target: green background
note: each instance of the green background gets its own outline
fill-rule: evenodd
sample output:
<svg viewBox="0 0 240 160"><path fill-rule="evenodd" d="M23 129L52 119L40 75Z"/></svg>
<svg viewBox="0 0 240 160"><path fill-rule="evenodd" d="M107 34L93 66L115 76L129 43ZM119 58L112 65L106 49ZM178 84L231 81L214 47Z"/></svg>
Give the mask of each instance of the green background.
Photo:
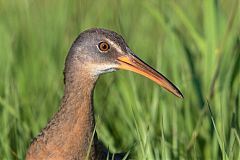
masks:
<svg viewBox="0 0 240 160"><path fill-rule="evenodd" d="M6 160L13 159L24 159L26 150L32 138L38 134L57 110L63 93L63 75L64 61L69 48L80 32L92 27L101 27L113 30L122 35L132 50L146 62L162 73L177 85L184 95L184 100L180 99L167 92L151 81L134 73L126 71L120 71L103 75L98 81L94 97L95 111L98 136L112 152L129 151L133 159L240 159L240 37L240 0L202 0L198 1L186 0L179 1L175 0L140 0L136 1L124 0L98 0L94 1L88 0L37 0L0 0L0 159Z"/></svg>

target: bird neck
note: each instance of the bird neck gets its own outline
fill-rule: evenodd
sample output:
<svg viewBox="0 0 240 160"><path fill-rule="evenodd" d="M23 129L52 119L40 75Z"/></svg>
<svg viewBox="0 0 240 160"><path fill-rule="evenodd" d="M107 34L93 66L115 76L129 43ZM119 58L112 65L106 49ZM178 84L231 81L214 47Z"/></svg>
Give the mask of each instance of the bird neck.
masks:
<svg viewBox="0 0 240 160"><path fill-rule="evenodd" d="M97 78L89 75L85 75L80 73L74 76L76 76L66 82L64 92L64 97L63 97L60 110L58 114L62 117L59 121L60 125L59 126L59 130L63 130L62 131L66 137L66 138L60 137L67 145L73 145L68 148L72 150L76 149L76 153L78 153L82 157L86 157L85 153L90 153L89 158L95 153L95 147L97 138L94 132L95 124L94 114L93 101L93 94L95 85ZM69 140L68 143L65 139Z"/></svg>
<svg viewBox="0 0 240 160"><path fill-rule="evenodd" d="M50 156L50 154L53 158L55 154L57 159L59 157L63 157L66 159L85 159L88 155L88 159L94 159L97 155L97 137L94 132L95 125L93 105L93 93L97 77L94 77L82 74L79 71L79 74L70 74L66 79L64 93L59 111L57 112L47 126L35 140L34 140L29 149L27 157L34 155L38 157L44 156L42 158Z"/></svg>

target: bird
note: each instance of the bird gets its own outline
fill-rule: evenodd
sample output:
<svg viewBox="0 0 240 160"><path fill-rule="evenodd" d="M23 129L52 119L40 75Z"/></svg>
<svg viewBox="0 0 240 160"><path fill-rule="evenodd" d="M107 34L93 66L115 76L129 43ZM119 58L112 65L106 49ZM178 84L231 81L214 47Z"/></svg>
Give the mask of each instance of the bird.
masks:
<svg viewBox="0 0 240 160"><path fill-rule="evenodd" d="M121 35L111 30L100 28L91 28L80 33L70 48L65 60L64 73L64 94L57 112L42 131L32 140L26 153L26 160L82 160L86 159L95 160L103 160L113 156L115 160L123 159L124 155L120 153L115 155L110 153L98 139L97 135L95 132L95 124L93 100L94 89L99 76L105 73L112 72L120 69L132 71L148 78L178 97L183 98L183 95L177 87L162 74L154 69L138 57L129 47Z"/></svg>

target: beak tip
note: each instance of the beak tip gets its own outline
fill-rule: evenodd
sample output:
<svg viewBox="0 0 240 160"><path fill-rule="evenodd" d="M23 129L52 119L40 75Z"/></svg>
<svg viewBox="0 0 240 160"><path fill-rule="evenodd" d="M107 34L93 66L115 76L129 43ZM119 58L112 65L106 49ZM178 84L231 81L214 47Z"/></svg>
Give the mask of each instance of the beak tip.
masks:
<svg viewBox="0 0 240 160"><path fill-rule="evenodd" d="M177 89L177 93L176 96L180 98L184 99L184 97L182 93L178 90Z"/></svg>
<svg viewBox="0 0 240 160"><path fill-rule="evenodd" d="M181 93L180 98L184 99L184 97Z"/></svg>

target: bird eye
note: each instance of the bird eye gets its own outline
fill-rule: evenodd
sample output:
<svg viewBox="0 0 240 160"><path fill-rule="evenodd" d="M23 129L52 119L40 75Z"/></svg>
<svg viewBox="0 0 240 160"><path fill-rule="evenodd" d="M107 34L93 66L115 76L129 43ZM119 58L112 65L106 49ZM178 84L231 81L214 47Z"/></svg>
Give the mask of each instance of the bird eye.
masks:
<svg viewBox="0 0 240 160"><path fill-rule="evenodd" d="M110 47L108 43L104 42L100 42L98 46L101 51L106 51L110 49Z"/></svg>

